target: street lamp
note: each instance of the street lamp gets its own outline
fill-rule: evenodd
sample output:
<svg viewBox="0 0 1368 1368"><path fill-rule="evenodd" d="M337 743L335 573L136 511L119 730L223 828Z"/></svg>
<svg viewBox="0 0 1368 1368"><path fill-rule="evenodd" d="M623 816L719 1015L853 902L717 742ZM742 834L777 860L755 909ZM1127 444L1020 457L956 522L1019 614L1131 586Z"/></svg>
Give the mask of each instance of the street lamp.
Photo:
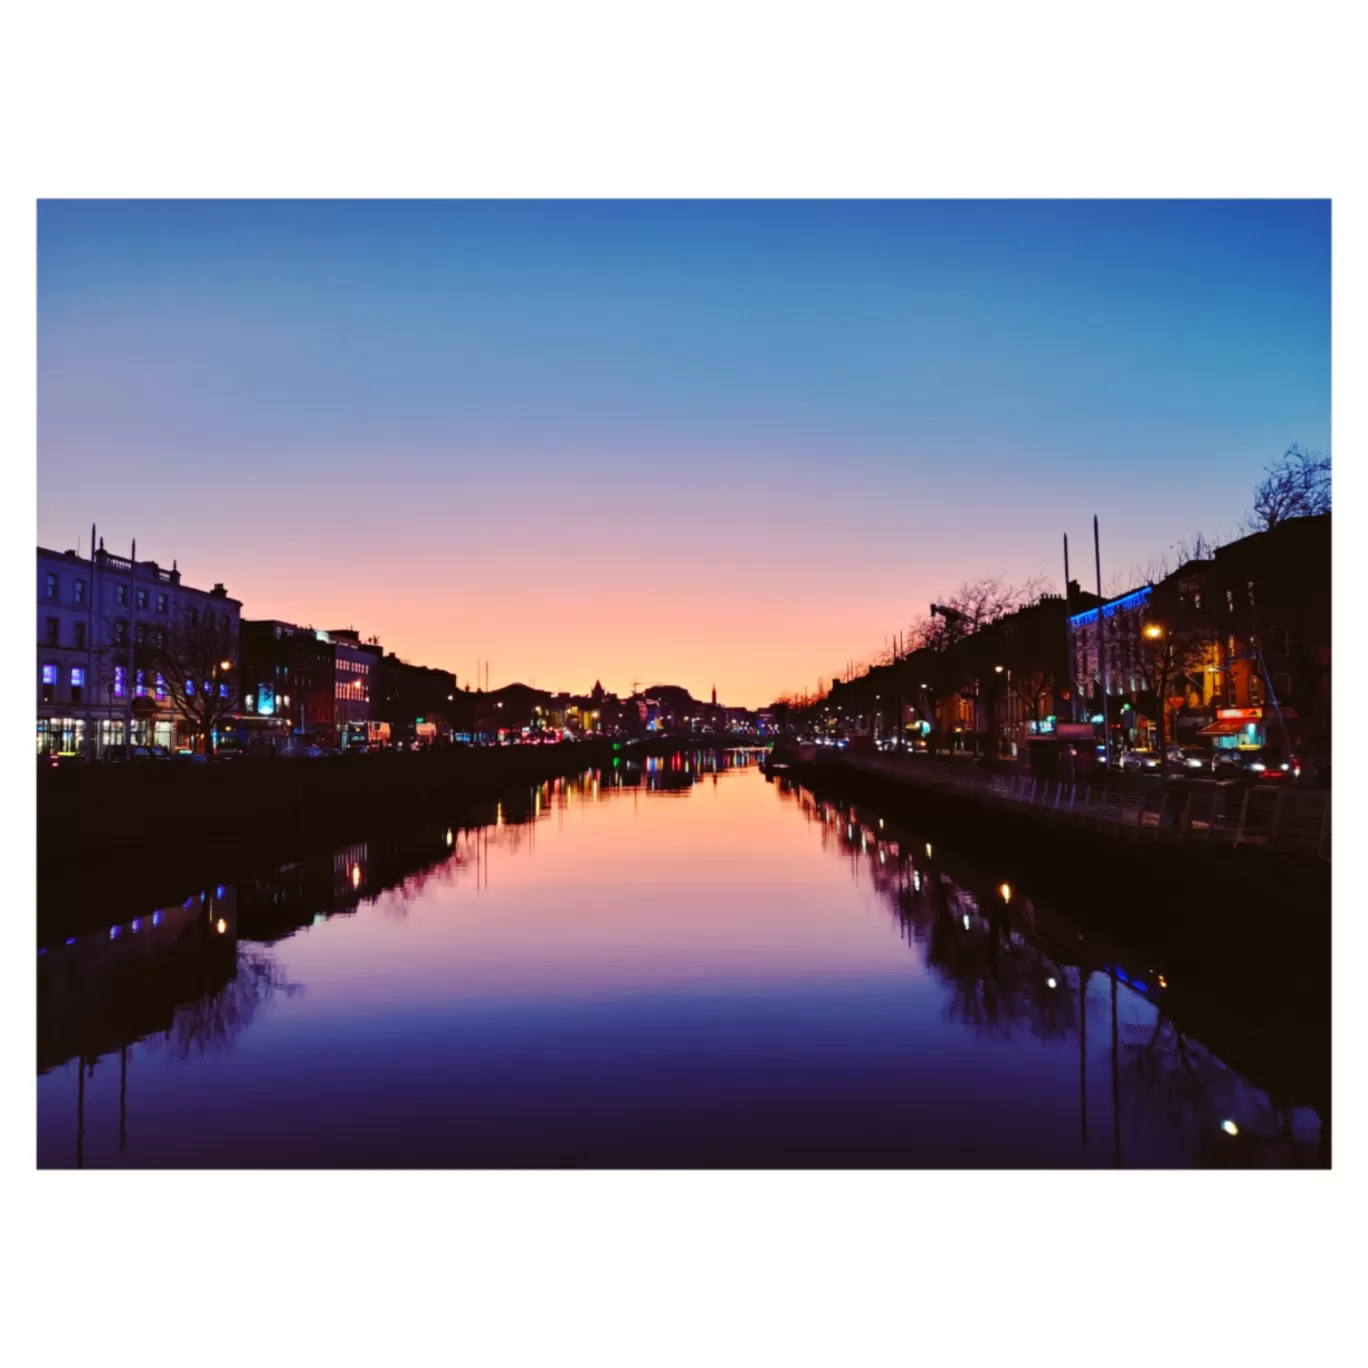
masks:
<svg viewBox="0 0 1368 1368"><path fill-rule="evenodd" d="M1149 624L1144 629L1144 635L1152 640L1162 637L1163 633L1163 628L1157 624Z"/></svg>

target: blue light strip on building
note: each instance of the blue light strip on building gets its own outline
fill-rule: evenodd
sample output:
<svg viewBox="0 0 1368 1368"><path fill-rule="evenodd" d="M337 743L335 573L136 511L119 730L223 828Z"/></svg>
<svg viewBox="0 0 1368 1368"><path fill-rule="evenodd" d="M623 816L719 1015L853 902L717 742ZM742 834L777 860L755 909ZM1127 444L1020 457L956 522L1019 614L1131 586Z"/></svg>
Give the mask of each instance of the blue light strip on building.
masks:
<svg viewBox="0 0 1368 1368"><path fill-rule="evenodd" d="M1125 609L1134 604L1142 602L1151 594L1151 588L1147 586L1143 588L1105 605L1100 609L1107 617L1111 617L1116 611ZM1070 625L1076 627L1096 619L1099 609L1094 609L1069 618Z"/></svg>

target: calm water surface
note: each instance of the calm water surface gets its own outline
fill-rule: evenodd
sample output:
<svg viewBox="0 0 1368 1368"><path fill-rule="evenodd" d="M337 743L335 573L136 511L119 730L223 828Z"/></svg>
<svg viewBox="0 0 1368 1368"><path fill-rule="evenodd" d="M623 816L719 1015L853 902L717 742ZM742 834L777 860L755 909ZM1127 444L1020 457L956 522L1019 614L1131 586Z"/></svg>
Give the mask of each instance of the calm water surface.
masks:
<svg viewBox="0 0 1368 1368"><path fill-rule="evenodd" d="M1151 966L1083 961L1031 897L866 812L834 807L735 754L685 754L551 783L489 812L482 828L436 825L401 843L354 846L233 885L194 890L184 902L39 952L38 1164L45 1167L706 1167L1170 1166L1313 1163L1319 1122L1309 1109L1280 1107L1169 1018L1162 975Z"/></svg>

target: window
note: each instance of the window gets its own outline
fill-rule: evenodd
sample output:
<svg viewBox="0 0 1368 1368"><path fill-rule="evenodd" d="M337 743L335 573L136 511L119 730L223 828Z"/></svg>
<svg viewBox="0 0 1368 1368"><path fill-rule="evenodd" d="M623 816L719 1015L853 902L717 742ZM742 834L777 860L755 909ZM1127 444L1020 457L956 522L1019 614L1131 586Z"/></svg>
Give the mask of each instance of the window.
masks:
<svg viewBox="0 0 1368 1368"><path fill-rule="evenodd" d="M85 669L81 666L72 666L70 672L71 702L81 703L85 680Z"/></svg>
<svg viewBox="0 0 1368 1368"><path fill-rule="evenodd" d="M158 649L165 650L167 643L167 630L158 628L152 633L154 645Z"/></svg>
<svg viewBox="0 0 1368 1368"><path fill-rule="evenodd" d="M190 626L196 626L198 622L198 610L193 606L189 606L186 610L186 616Z"/></svg>
<svg viewBox="0 0 1368 1368"><path fill-rule="evenodd" d="M59 645L59 620L55 617L49 617L47 620L47 644L54 646Z"/></svg>
<svg viewBox="0 0 1368 1368"><path fill-rule="evenodd" d="M166 689L164 677L159 671L155 677L155 693L158 701L165 701L166 695Z"/></svg>
<svg viewBox="0 0 1368 1368"><path fill-rule="evenodd" d="M76 622L74 625L74 644L77 649L84 649L85 645L85 634L86 624L82 622Z"/></svg>
<svg viewBox="0 0 1368 1368"><path fill-rule="evenodd" d="M166 594L162 593L157 596L156 612L160 614L165 614L168 610L168 600Z"/></svg>
<svg viewBox="0 0 1368 1368"><path fill-rule="evenodd" d="M137 590L137 606L141 609L146 609L148 605L149 599L148 591L142 587Z"/></svg>
<svg viewBox="0 0 1368 1368"><path fill-rule="evenodd" d="M114 644L121 646L126 645L127 641L128 627L127 619L121 618L117 618L113 625Z"/></svg>
<svg viewBox="0 0 1368 1368"><path fill-rule="evenodd" d="M1255 586L1253 581L1247 581L1248 602L1252 609L1255 605Z"/></svg>
<svg viewBox="0 0 1368 1368"><path fill-rule="evenodd" d="M85 580L78 578L74 582L74 602L80 604L84 602L85 586Z"/></svg>
<svg viewBox="0 0 1368 1368"><path fill-rule="evenodd" d="M113 673L114 677L113 690L114 696L118 698L125 697L126 682L125 667L121 665L115 665Z"/></svg>
<svg viewBox="0 0 1368 1368"><path fill-rule="evenodd" d="M145 674L143 670L137 670L135 677L135 697L142 697L146 695Z"/></svg>
<svg viewBox="0 0 1368 1368"><path fill-rule="evenodd" d="M42 685L42 702L49 703L54 702L55 688L57 678L58 668L55 663L43 664L41 673Z"/></svg>
<svg viewBox="0 0 1368 1368"><path fill-rule="evenodd" d="M115 601L117 605L122 606L126 605L128 601L127 588L126 584L120 583L115 586Z"/></svg>
<svg viewBox="0 0 1368 1368"><path fill-rule="evenodd" d="M225 683L220 683L219 688L219 697L222 699L228 699L228 685Z"/></svg>
<svg viewBox="0 0 1368 1368"><path fill-rule="evenodd" d="M193 697L195 693L195 685L193 679L187 677L185 684L185 689L187 696Z"/></svg>
<svg viewBox="0 0 1368 1368"><path fill-rule="evenodd" d="M1228 612L1233 612L1234 608L1233 591L1227 588L1226 594L1227 608Z"/></svg>
<svg viewBox="0 0 1368 1368"><path fill-rule="evenodd" d="M147 639L147 632L146 625L139 621L135 626L134 637L135 635L135 643L139 646L145 646Z"/></svg>
<svg viewBox="0 0 1368 1368"><path fill-rule="evenodd" d="M1284 701L1290 697L1292 690L1290 673L1281 672L1273 675L1273 685L1277 700Z"/></svg>
<svg viewBox="0 0 1368 1368"><path fill-rule="evenodd" d="M1289 635L1287 626L1272 626L1270 629L1269 654L1276 656L1287 656L1289 648Z"/></svg>
<svg viewBox="0 0 1368 1368"><path fill-rule="evenodd" d="M1252 674L1249 679L1249 706L1260 706L1263 701L1263 680L1256 674Z"/></svg>
<svg viewBox="0 0 1368 1368"><path fill-rule="evenodd" d="M58 596L58 578L55 574L49 573L46 577L46 597L50 600L56 600Z"/></svg>
<svg viewBox="0 0 1368 1368"><path fill-rule="evenodd" d="M1193 605L1194 609L1200 611L1202 606L1202 599L1200 587L1196 587L1193 593Z"/></svg>

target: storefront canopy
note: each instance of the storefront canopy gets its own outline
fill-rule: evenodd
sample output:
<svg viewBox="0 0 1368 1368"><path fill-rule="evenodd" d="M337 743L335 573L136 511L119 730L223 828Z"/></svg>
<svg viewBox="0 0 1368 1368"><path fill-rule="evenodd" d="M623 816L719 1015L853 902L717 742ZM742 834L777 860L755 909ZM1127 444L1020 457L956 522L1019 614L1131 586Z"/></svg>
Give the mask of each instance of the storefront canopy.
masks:
<svg viewBox="0 0 1368 1368"><path fill-rule="evenodd" d="M1248 723L1237 719L1220 719L1202 729L1198 735L1207 736L1226 736L1235 735L1246 731Z"/></svg>

